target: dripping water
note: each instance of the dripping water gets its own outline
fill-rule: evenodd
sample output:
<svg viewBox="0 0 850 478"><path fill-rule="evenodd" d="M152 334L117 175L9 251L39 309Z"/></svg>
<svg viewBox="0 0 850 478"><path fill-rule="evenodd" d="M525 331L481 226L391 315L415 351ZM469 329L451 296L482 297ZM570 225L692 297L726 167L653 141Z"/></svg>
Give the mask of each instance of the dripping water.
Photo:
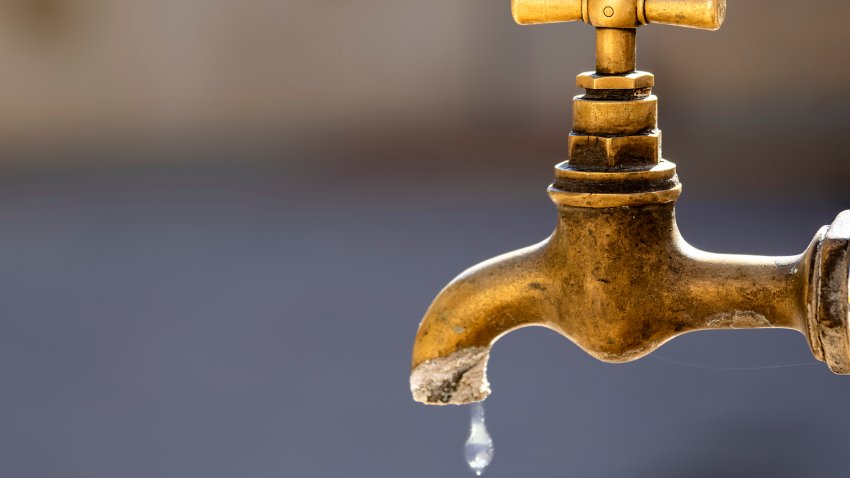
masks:
<svg viewBox="0 0 850 478"><path fill-rule="evenodd" d="M472 404L470 408L471 420L470 433L464 448L464 456L470 468L476 475L481 476L487 466L491 463L494 453L493 441L486 428L485 421L485 416L483 404L481 402Z"/></svg>

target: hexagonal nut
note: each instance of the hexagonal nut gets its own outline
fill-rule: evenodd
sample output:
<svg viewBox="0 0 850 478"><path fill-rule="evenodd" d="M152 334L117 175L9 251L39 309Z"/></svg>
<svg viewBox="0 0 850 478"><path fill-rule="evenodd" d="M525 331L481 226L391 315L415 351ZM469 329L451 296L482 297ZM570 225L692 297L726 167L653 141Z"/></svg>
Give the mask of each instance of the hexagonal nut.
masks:
<svg viewBox="0 0 850 478"><path fill-rule="evenodd" d="M615 136L609 137L586 135L571 133L569 139L569 151L570 165L577 168L591 170L616 169L624 169L650 167L657 165L661 157L661 130L656 130L652 133L645 135Z"/></svg>
<svg viewBox="0 0 850 478"><path fill-rule="evenodd" d="M573 99L573 131L579 134L601 136L616 136L641 135L656 130L658 125L658 97L651 95L646 97L627 100L603 100L593 99L582 96Z"/></svg>
<svg viewBox="0 0 850 478"><path fill-rule="evenodd" d="M838 374L850 374L850 325L848 287L850 280L850 211L845 211L839 215L823 236L815 258L815 270L814 285L817 294L813 294L815 315L810 318L810 340L818 340L813 350L819 350L824 360L832 371Z"/></svg>
<svg viewBox="0 0 850 478"><path fill-rule="evenodd" d="M577 86L584 89L607 90L627 90L651 88L654 86L654 74L647 72L642 72L638 71L624 75L599 75L592 71L582 73L577 76Z"/></svg>

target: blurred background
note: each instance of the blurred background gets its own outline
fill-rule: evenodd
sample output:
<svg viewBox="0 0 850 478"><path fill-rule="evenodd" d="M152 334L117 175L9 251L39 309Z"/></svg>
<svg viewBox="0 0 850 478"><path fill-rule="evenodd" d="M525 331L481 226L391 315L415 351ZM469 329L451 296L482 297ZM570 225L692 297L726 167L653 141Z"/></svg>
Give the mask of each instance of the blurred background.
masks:
<svg viewBox="0 0 850 478"><path fill-rule="evenodd" d="M545 193L555 163L564 160L575 74L594 68L594 33L585 25L514 26L507 1L475 0L229 0L0 0L0 265L0 423L0 475L19 477L469 477L461 451L469 426L467 409L422 407L410 401L407 383L410 350L418 322L436 292L466 266L542 239L554 228L555 212ZM840 477L850 472L850 417L841 407L850 400L850 378L834 376L812 358L804 338L790 331L700 333L678 339L643 361L617 366L598 364L563 338L542 330L522 330L507 337L496 347L489 370L494 392L486 407L497 456L486 477ZM640 29L638 67L656 73L665 157L676 162L686 188L677 214L684 234L695 246L720 252L797 254L818 229L850 206L850 154L847 149L850 67L847 1L730 1L726 26L712 33L661 26Z"/></svg>

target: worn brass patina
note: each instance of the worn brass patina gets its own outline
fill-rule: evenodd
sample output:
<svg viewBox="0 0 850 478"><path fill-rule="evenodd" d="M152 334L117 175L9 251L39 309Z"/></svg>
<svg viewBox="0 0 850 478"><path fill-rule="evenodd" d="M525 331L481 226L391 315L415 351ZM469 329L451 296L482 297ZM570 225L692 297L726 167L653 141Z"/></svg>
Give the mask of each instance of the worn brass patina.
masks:
<svg viewBox="0 0 850 478"><path fill-rule="evenodd" d="M696 330L750 328L788 328L804 333L815 356L837 373L850 374L850 329L848 325L848 262L850 258L850 210L840 214L834 223L818 232L806 251L795 257L768 257L713 254L693 248L679 235L673 207L682 190L673 163L661 159L661 134L657 127L657 98L651 94L653 74L635 71L635 32L640 25L659 23L715 30L722 24L726 10L725 0L513 0L514 18L522 24L583 20L597 28L597 71L579 74L577 82L587 93L574 99L573 129L569 138L569 160L555 167L555 181L548 190L560 216L555 232L544 242L479 264L460 275L437 296L420 325L413 352L411 390L415 399L428 404L462 404L486 399L490 389L485 376L491 345L507 332L526 326L542 326L559 332L596 358L609 362L625 362L641 358L676 336Z"/></svg>

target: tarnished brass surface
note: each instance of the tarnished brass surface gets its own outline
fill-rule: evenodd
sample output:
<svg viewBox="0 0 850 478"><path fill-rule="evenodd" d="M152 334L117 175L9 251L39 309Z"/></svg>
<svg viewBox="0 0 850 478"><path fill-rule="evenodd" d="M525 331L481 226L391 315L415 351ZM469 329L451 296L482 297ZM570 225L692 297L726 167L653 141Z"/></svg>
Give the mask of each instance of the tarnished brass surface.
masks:
<svg viewBox="0 0 850 478"><path fill-rule="evenodd" d="M556 231L541 243L485 262L462 273L437 296L421 322L414 346L410 384L414 399L429 404L462 404L485 399L490 392L485 372L491 346L506 333L525 326L543 326L558 332L599 360L621 363L643 357L674 337L691 331L738 328L785 328L804 333L816 358L826 362L835 373L850 374L850 320L848 316L848 271L850 267L850 210L841 214L831 226L822 228L802 255L774 257L715 254L692 248L681 236L675 222L674 205L682 191L674 163L661 159L661 133L657 128L657 98L650 93L655 80L652 74L634 71L634 32L637 25L655 22L709 29L720 27L726 12L725 0L513 0L514 16L521 23L583 20L597 27L597 72L578 75L577 84L587 92L574 98L573 130L569 137L569 161L556 166L549 193L559 212Z"/></svg>

